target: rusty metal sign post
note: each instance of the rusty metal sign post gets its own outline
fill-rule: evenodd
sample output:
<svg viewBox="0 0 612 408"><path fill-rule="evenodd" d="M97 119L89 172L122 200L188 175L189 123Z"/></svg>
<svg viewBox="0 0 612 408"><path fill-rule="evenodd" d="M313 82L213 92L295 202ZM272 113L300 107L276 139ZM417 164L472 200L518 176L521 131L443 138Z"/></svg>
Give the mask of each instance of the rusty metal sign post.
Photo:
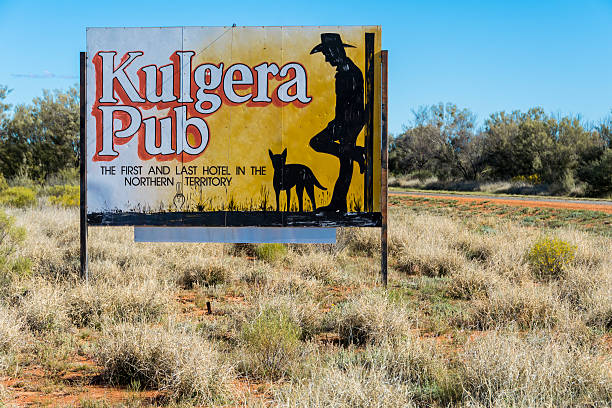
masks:
<svg viewBox="0 0 612 408"><path fill-rule="evenodd" d="M86 192L87 184L87 173L86 169L87 163L86 144L87 142L86 133L86 70L87 52L81 52L80 55L80 155L79 159L80 171L80 275L81 279L88 280L88 264L87 241L88 232L87 217L87 196Z"/></svg>
<svg viewBox="0 0 612 408"><path fill-rule="evenodd" d="M388 81L388 50L381 50L381 86L382 94L381 125L382 129L381 134L381 163L382 167L381 176L381 211L382 215L381 230L381 277L382 283L386 288L388 283L387 266L388 240L388 233L387 229L388 215L387 203L388 199Z"/></svg>

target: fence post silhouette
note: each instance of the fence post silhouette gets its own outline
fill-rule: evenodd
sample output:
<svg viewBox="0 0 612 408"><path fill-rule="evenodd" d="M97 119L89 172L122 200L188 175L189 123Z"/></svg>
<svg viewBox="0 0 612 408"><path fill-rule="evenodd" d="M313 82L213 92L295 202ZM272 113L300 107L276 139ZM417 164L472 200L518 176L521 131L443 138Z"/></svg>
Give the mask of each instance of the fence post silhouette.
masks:
<svg viewBox="0 0 612 408"><path fill-rule="evenodd" d="M381 50L381 86L382 90L381 129L381 162L382 166L381 173L381 211L382 215L381 230L381 279L384 287L387 287L387 252L388 246L387 219L388 179L388 89L387 78L388 64L388 50Z"/></svg>
<svg viewBox="0 0 612 408"><path fill-rule="evenodd" d="M80 166L80 278L88 281L88 264L87 241L88 232L87 219L87 203L86 199L87 179L87 174L86 170L87 164L87 149L86 126L86 68L87 52L81 52L80 55L80 158L79 162Z"/></svg>

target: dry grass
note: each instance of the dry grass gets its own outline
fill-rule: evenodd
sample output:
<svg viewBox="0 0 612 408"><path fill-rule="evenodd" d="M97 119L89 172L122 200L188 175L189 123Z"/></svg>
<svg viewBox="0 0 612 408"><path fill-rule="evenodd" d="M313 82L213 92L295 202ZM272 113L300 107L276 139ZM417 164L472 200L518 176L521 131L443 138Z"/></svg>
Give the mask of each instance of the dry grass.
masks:
<svg viewBox="0 0 612 408"><path fill-rule="evenodd" d="M65 289L42 280L36 280L19 300L19 313L22 317L27 327L34 332L59 331L67 329L70 324L66 307L64 301L64 295Z"/></svg>
<svg viewBox="0 0 612 408"><path fill-rule="evenodd" d="M259 263L253 265L253 269L246 272L243 278L246 282L254 282L258 290L252 293L254 298L264 295L268 296L277 295L299 296L304 298L309 297L314 297L323 290L321 282L313 278L303 277L302 274L295 269L268 265L267 263Z"/></svg>
<svg viewBox="0 0 612 408"><path fill-rule="evenodd" d="M312 278L316 279L325 285L345 285L351 283L351 276L344 271L337 262L337 257L331 254L323 252L313 252L311 253L292 257L291 262L305 279Z"/></svg>
<svg viewBox="0 0 612 408"><path fill-rule="evenodd" d="M376 254L380 253L380 236L377 231L369 228L340 228L337 233L337 245L340 250L344 250L345 249L356 255L372 256Z"/></svg>
<svg viewBox="0 0 612 408"><path fill-rule="evenodd" d="M334 306L328 315L328 326L335 331L343 342L347 344L364 344L391 339L397 339L407 334L413 323L407 310L398 307L389 301L387 295L382 291L370 291L363 293L358 293L350 297L346 301Z"/></svg>
<svg viewBox="0 0 612 408"><path fill-rule="evenodd" d="M529 283L519 286L506 283L498 286L484 299L478 299L475 303L475 311L471 318L471 322L474 328L487 330L514 324L522 330L544 327L552 327L558 323L564 307L555 295L555 291L551 288Z"/></svg>
<svg viewBox="0 0 612 408"><path fill-rule="evenodd" d="M233 377L232 367L223 362L221 357L213 345L194 334L179 328L165 327L153 327L142 325L121 324L106 329L97 343L95 353L96 361L104 368L103 376L110 384L130 385L138 382L141 387L157 389L164 392L171 400L190 400L196 403L209 405L227 403L230 397L229 385Z"/></svg>
<svg viewBox="0 0 612 408"><path fill-rule="evenodd" d="M534 184L524 181L443 181L434 176L419 177L407 175L397 175L389 178L389 186L412 189L439 190L466 191L505 194L521 194L538 195L555 193L555 186L543 184ZM574 187L568 193L575 195L584 195L584 188Z"/></svg>
<svg viewBox="0 0 612 408"><path fill-rule="evenodd" d="M265 308L250 322L246 323L242 329L240 339L242 344L239 353L239 368L243 373L256 379L273 380L278 380L288 375L301 356L304 348L300 340L302 334L300 326L290 317L286 311L270 308Z"/></svg>
<svg viewBox="0 0 612 408"><path fill-rule="evenodd" d="M421 406L609 406L612 376L609 343L612 327L612 238L573 229L541 230L483 215L459 220L446 216L414 212L394 206L390 211L390 288L384 291L378 284L379 230L344 228L339 233L339 244L268 247L209 244L134 244L131 228L90 228L90 282L78 280L78 211L53 207L7 210L26 231L26 240L13 255L31 259L33 272L8 281L0 295L0 369L43 394L77 392L65 375L82 360L94 358L100 367L81 385L89 388L91 381L125 390L142 388L160 390L165 399L139 403L133 406L164 405L333 406ZM539 279L526 255L541 236L557 237L575 248L575 256L554 279ZM21 371L42 370L50 384L31 384ZM107 406L91 397L89 406ZM212 302L212 314L206 314L206 302ZM10 394L22 392L8 386Z"/></svg>
<svg viewBox="0 0 612 408"><path fill-rule="evenodd" d="M279 389L276 396L280 406L305 407L329 407L382 406L399 407L422 406L442 406L458 400L461 395L461 385L455 371L448 366L445 356L438 353L431 343L426 343L408 335L400 340L385 341L381 343L369 345L362 351L352 349L338 351L325 358L321 358L307 377L289 384Z"/></svg>
<svg viewBox="0 0 612 408"><path fill-rule="evenodd" d="M103 322L110 321L119 323L126 322L159 322L168 315L172 305L172 291L168 287L156 280L147 280L136 283L133 282L127 285L116 285L103 281L75 286L72 290L67 293L65 302L72 323L78 327L84 327L88 326L99 327Z"/></svg>
<svg viewBox="0 0 612 408"><path fill-rule="evenodd" d="M254 319L263 313L268 310L274 310L280 312L296 325L299 326L301 340L308 340L323 330L323 317L321 311L321 305L317 302L310 298L297 295L264 295L252 300L256 307L256 316L249 316L249 319Z"/></svg>
<svg viewBox="0 0 612 408"><path fill-rule="evenodd" d="M501 278L490 270L476 266L472 264L467 264L462 267L455 270L450 274L449 278L450 282L448 290L449 295L461 299L469 300L483 298L498 285Z"/></svg>
<svg viewBox="0 0 612 408"><path fill-rule="evenodd" d="M333 361L334 365L347 371L351 366L364 367L369 370L382 373L388 382L409 385L412 391L411 396L413 400L423 404L447 404L458 400L462 392L458 369L458 364L436 348L434 343L430 341L424 341L411 334L404 336L400 339L392 339L369 345L362 351L351 350L344 352L337 353Z"/></svg>
<svg viewBox="0 0 612 408"><path fill-rule="evenodd" d="M395 268L402 272L410 274L423 275L433 277L446 276L460 269L463 265L465 261L459 252L445 248L431 245L430 243L426 243L413 247L411 251L407 251L395 262Z"/></svg>
<svg viewBox="0 0 612 408"><path fill-rule="evenodd" d="M356 366L344 370L331 367L324 367L317 370L314 378L292 383L280 389L275 395L275 399L279 407L336 407L340 408L359 407L391 407L404 408L418 406L411 400L412 393L410 387L399 383L390 383L386 381L383 373Z"/></svg>
<svg viewBox="0 0 612 408"><path fill-rule="evenodd" d="M5 386L1 385L0 386L0 402L9 401L11 400L12 395L8 389Z"/></svg>
<svg viewBox="0 0 612 408"><path fill-rule="evenodd" d="M592 325L601 330L612 331L612 277L608 276L606 280L600 285L591 288L591 293L588 300L584 306L587 322ZM612 265L608 264L609 270L612 270Z"/></svg>
<svg viewBox="0 0 612 408"><path fill-rule="evenodd" d="M456 247L455 239L459 234L459 228L450 218L424 216L422 217L407 217L400 223L391 226L391 251L395 256L394 268L404 273L431 276L445 276L461 268L466 263L466 258Z"/></svg>
<svg viewBox="0 0 612 408"><path fill-rule="evenodd" d="M232 277L232 264L218 258L207 258L191 257L183 263L180 263L173 268L178 276L177 283L182 287L188 289L193 288L194 285L205 286L212 286L228 282Z"/></svg>
<svg viewBox="0 0 612 408"><path fill-rule="evenodd" d="M464 365L463 377L466 401L481 406L543 407L608 406L612 398L612 379L610 375L610 360L609 355L602 360L602 356L569 343L555 341L545 334L533 333L524 338L513 333L493 332L469 343L461 357Z"/></svg>
<svg viewBox="0 0 612 408"><path fill-rule="evenodd" d="M6 373L10 367L15 364L16 356L24 345L24 341L28 336L28 332L21 318L12 310L4 305L0 304L0 374Z"/></svg>

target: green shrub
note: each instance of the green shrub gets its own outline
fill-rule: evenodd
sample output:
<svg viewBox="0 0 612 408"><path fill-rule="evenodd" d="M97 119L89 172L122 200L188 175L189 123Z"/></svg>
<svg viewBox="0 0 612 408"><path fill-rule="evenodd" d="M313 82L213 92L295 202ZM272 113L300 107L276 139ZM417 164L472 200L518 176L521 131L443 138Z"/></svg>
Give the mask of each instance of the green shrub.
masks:
<svg viewBox="0 0 612 408"><path fill-rule="evenodd" d="M17 256L15 254L17 246L25 240L25 229L14 225L14 218L9 216L0 210L0 291L4 290L10 283L18 277L29 275L31 268L31 260Z"/></svg>
<svg viewBox="0 0 612 408"><path fill-rule="evenodd" d="M275 309L268 308L263 310L259 316L252 322L245 325L242 330L241 337L244 344L244 353L240 368L245 372L257 378L275 380L283 377L289 372L291 365L299 356L302 345L300 340L301 334L301 328L287 314Z"/></svg>
<svg viewBox="0 0 612 408"><path fill-rule="evenodd" d="M268 244L262 244L257 246L255 250L255 256L259 259L269 262L275 262L284 258L287 253L287 248L284 244L276 243L270 243Z"/></svg>
<svg viewBox="0 0 612 408"><path fill-rule="evenodd" d="M46 191L49 195L48 199L50 203L56 205L66 207L74 207L79 206L80 202L80 187L72 185L60 185L51 187Z"/></svg>
<svg viewBox="0 0 612 408"><path fill-rule="evenodd" d="M252 243L235 243L228 247L227 251L229 255L238 257L243 256L252 257L256 256L256 245Z"/></svg>
<svg viewBox="0 0 612 408"><path fill-rule="evenodd" d="M526 175L528 176L523 175L512 177L511 181L514 182L522 182L527 183L533 185L537 185L542 183L542 180L539 174L535 173L537 174Z"/></svg>
<svg viewBox="0 0 612 408"><path fill-rule="evenodd" d="M435 177L434 173L432 171L423 169L424 170L417 170L412 172L408 175L408 179L417 179L420 181L425 181L428 179Z"/></svg>
<svg viewBox="0 0 612 408"><path fill-rule="evenodd" d="M532 267L535 277L542 280L548 280L560 278L564 273L565 268L575 257L576 247L560 239L546 237L538 240L531 248L528 253L527 257Z"/></svg>
<svg viewBox="0 0 612 408"><path fill-rule="evenodd" d="M589 195L594 196L603 196L612 192L612 149L608 148L603 153L599 159L589 162L579 169L579 174L582 180L586 181L589 185L587 190Z"/></svg>
<svg viewBox="0 0 612 408"><path fill-rule="evenodd" d="M14 225L15 222L14 217L9 216L0 209L0 245L3 245L3 247L13 244L19 243L23 241L25 237L25 229Z"/></svg>
<svg viewBox="0 0 612 408"><path fill-rule="evenodd" d="M224 283L229 279L230 271L227 265L220 260L216 259L209 259L200 264L190 264L182 268L183 270L178 279L179 285L190 290L195 284L202 286L212 286Z"/></svg>
<svg viewBox="0 0 612 408"><path fill-rule="evenodd" d="M12 282L18 278L30 276L32 268L32 262L30 259L23 257L15 257L9 258L0 254L0 289L8 286Z"/></svg>
<svg viewBox="0 0 612 408"><path fill-rule="evenodd" d="M0 172L0 192L5 189L8 188L8 184L4 176Z"/></svg>
<svg viewBox="0 0 612 408"><path fill-rule="evenodd" d="M36 202L36 192L30 188L26 187L21 187L9 187L5 189L0 192L0 204L19 208L29 207L33 206Z"/></svg>
<svg viewBox="0 0 612 408"><path fill-rule="evenodd" d="M80 180L80 171L79 167L66 167L47 177L46 184L49 185L78 185Z"/></svg>

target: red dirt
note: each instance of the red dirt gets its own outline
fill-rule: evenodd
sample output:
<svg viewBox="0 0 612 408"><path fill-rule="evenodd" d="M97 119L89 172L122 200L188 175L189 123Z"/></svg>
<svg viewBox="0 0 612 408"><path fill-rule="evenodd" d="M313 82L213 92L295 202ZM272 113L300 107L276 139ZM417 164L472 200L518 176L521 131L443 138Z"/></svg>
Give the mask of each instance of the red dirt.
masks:
<svg viewBox="0 0 612 408"><path fill-rule="evenodd" d="M238 394L249 394L253 397L264 401L272 398L269 392L270 384L263 382L257 382L243 378L237 378L232 382Z"/></svg>
<svg viewBox="0 0 612 408"><path fill-rule="evenodd" d="M124 389L92 384L94 377L102 370L93 361L80 357L75 357L74 362L90 367L91 371L85 372L78 370L69 370L59 378L52 378L39 366L25 368L17 379L0 378L0 385L8 390L11 399L3 402L10 406L26 407L31 406L81 406L82 401L102 400L111 404L121 402L131 397L153 401L161 394L156 391L149 391L135 392Z"/></svg>
<svg viewBox="0 0 612 408"><path fill-rule="evenodd" d="M597 211L612 214L612 206L592 204L587 201L583 203L571 203L560 201L559 202L527 200L519 200L499 198L494 197L488 198L456 196L448 195L427 195L404 193L401 196L408 197L443 199L448 199L455 200L459 202L486 202L511 206L543 208L550 208Z"/></svg>

